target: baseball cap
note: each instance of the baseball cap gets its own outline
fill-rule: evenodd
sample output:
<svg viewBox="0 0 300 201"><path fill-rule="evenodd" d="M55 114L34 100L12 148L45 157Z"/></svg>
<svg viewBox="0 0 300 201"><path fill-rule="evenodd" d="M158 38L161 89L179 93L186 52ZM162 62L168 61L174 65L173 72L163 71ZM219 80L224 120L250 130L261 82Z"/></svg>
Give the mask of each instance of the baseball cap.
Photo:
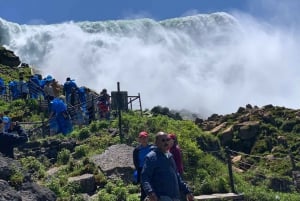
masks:
<svg viewBox="0 0 300 201"><path fill-rule="evenodd" d="M145 131L143 131L139 133L139 138L142 137L148 137L148 133Z"/></svg>
<svg viewBox="0 0 300 201"><path fill-rule="evenodd" d="M175 140L176 140L176 135L172 133L170 133L169 135L168 133L168 138Z"/></svg>

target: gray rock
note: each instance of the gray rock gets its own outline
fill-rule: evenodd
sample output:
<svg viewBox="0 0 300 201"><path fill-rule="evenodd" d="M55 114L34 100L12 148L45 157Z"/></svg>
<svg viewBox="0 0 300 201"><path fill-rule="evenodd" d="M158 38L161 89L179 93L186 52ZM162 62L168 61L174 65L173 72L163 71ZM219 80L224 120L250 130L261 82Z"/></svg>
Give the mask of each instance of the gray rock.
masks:
<svg viewBox="0 0 300 201"><path fill-rule="evenodd" d="M124 144L116 144L118 145L114 145L110 146L103 154L93 156L91 159L107 176L112 178L116 177L120 178L124 181L131 182L134 169L133 158L133 153L134 147L129 146Z"/></svg>

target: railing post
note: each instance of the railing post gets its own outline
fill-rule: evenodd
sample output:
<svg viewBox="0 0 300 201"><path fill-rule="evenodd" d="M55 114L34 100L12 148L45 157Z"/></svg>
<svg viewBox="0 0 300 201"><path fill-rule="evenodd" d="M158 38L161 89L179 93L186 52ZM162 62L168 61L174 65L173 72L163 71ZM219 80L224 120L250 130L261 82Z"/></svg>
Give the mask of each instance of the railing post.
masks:
<svg viewBox="0 0 300 201"><path fill-rule="evenodd" d="M230 151L228 147L226 145L225 150L227 159L228 169L229 175L230 185L232 193L236 193L234 186L233 174L232 169L232 164L231 160Z"/></svg>
<svg viewBox="0 0 300 201"><path fill-rule="evenodd" d="M138 93L139 103L140 108L141 116L143 116L143 113L142 106L140 93Z"/></svg>
<svg viewBox="0 0 300 201"><path fill-rule="evenodd" d="M124 140L124 138L122 130L122 124L121 109L121 104L120 106L121 102L120 104L121 98L120 88L120 84L121 83L117 82L117 101L118 99L117 104L117 109L119 124L119 128L120 140L122 144Z"/></svg>

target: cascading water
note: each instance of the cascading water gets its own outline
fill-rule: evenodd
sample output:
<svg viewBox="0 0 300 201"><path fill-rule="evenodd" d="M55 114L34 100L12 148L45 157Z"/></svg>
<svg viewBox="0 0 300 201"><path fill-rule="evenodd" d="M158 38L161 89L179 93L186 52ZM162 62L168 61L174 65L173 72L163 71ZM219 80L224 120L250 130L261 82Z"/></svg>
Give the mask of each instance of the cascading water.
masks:
<svg viewBox="0 0 300 201"><path fill-rule="evenodd" d="M94 22L68 22L59 24L43 25L21 25L0 19L0 43L15 52L23 62L31 64L40 70L44 76L50 74L62 84L68 76L75 79L79 86L86 86L99 92L103 88L107 88L109 92L116 90L116 83L121 82L121 90L126 90L131 95L136 95L140 91L144 108L150 109L154 106L159 105L179 110L186 109L205 117L213 113L223 114L237 111L238 107L248 104L259 105L271 104L289 107L297 107L298 102L299 84L298 71L299 58L296 53L299 48L296 44L299 42L298 38L283 30L261 24L252 19L238 19L226 13L214 13L170 19L158 22L150 19L126 20Z"/></svg>

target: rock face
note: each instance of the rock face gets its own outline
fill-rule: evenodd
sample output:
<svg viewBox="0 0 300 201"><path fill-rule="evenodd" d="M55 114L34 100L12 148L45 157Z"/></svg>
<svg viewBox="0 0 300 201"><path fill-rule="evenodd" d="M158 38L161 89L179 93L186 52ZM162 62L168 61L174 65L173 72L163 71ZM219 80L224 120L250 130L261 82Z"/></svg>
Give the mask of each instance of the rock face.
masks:
<svg viewBox="0 0 300 201"><path fill-rule="evenodd" d="M81 192L82 193L93 193L96 188L95 178L93 174L85 174L80 176L74 177L72 177L68 178L68 182L71 183L78 185Z"/></svg>
<svg viewBox="0 0 300 201"><path fill-rule="evenodd" d="M246 107L240 107L236 113L225 115L221 115L213 114L206 120L201 121L197 120L195 122L202 130L207 131L213 135L218 137L222 146L227 146L231 149L248 153L257 150L271 151L281 144L285 145L287 142L282 137L277 136L281 133L285 135L290 132L300 132L300 111L287 108L270 105L265 106L260 108L256 106L252 107L249 103ZM209 151L207 147L203 146L200 140L199 146L205 151ZM273 136L274 140L270 140Z"/></svg>
<svg viewBox="0 0 300 201"><path fill-rule="evenodd" d="M0 47L0 64L5 65L11 67L15 67L19 66L21 62L18 56L15 55L13 51L8 50L3 47Z"/></svg>
<svg viewBox="0 0 300 201"><path fill-rule="evenodd" d="M8 158L4 157L0 154L0 201L6 201L10 200L17 201L56 201L56 195L52 191L47 188L38 185L30 180L30 177L26 171L22 169L20 164L15 160ZM14 187L9 184L9 179L14 171L20 171L25 175L24 180L17 188Z"/></svg>
<svg viewBox="0 0 300 201"><path fill-rule="evenodd" d="M130 182L132 179L132 175L134 170L133 159L133 147L123 144L116 144L118 145L113 145L108 148L103 154L93 156L91 159L104 173L110 177L117 177L121 178L125 181Z"/></svg>

